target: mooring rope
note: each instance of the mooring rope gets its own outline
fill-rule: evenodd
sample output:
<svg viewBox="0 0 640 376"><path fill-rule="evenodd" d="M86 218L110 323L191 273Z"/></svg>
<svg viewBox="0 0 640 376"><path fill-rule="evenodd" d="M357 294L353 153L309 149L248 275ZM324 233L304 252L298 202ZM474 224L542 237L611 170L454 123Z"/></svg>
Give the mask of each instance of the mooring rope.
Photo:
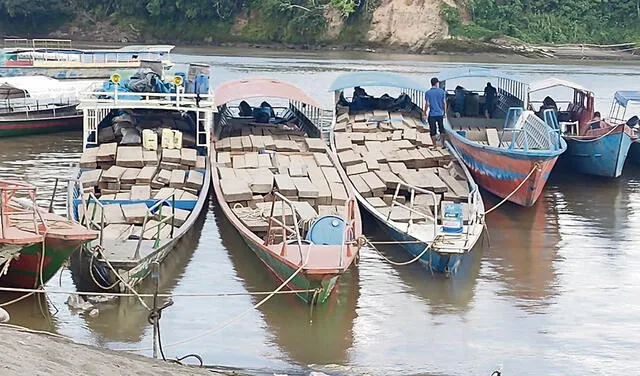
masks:
<svg viewBox="0 0 640 376"><path fill-rule="evenodd" d="M405 262L396 262L388 258L381 252L375 247L375 245L365 238L363 237L364 241L380 256L386 261L391 264L397 266L404 266L409 265L417 261L429 251L430 247L429 245L426 245L425 249L418 255L412 259Z"/></svg>
<svg viewBox="0 0 640 376"><path fill-rule="evenodd" d="M489 214L501 206L505 203L514 195L518 192L535 172L541 168L540 163L536 162L529 173L517 187L508 195L501 201L497 204L488 210L485 211L483 215L485 216Z"/></svg>

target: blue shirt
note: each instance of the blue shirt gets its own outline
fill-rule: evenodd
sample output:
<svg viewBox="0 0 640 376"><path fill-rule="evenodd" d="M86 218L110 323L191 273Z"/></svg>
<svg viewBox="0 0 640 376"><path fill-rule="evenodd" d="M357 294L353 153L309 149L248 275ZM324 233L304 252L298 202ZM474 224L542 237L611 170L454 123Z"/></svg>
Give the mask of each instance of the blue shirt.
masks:
<svg viewBox="0 0 640 376"><path fill-rule="evenodd" d="M446 95L445 91L440 88L432 88L425 93L425 99L429 105L429 110L428 117L437 117L444 116L445 112L444 109L444 103Z"/></svg>

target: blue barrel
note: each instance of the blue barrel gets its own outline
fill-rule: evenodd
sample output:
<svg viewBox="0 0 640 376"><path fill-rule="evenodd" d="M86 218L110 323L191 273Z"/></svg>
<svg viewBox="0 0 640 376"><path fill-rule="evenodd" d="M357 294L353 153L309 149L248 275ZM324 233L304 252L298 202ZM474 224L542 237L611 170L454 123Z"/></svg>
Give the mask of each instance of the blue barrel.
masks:
<svg viewBox="0 0 640 376"><path fill-rule="evenodd" d="M319 218L314 221L309 230L305 239L315 244L322 245L343 245L343 236L346 225L346 222L340 217L332 215L327 215Z"/></svg>

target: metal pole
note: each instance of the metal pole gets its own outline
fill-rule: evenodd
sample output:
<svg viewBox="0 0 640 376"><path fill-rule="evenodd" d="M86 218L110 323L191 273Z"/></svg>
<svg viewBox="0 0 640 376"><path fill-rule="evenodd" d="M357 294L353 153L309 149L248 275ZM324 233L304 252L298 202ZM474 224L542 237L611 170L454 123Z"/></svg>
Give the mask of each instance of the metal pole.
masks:
<svg viewBox="0 0 640 376"><path fill-rule="evenodd" d="M156 359L157 357L158 331L158 325L157 302L157 296L159 292L159 263L155 260L152 264L152 272L151 276L154 283L153 308L152 307L153 317L153 358Z"/></svg>
<svg viewBox="0 0 640 376"><path fill-rule="evenodd" d="M54 187L50 202L49 207L48 209L49 213L53 213L53 209L54 199L57 189L59 179L57 178L56 178Z"/></svg>

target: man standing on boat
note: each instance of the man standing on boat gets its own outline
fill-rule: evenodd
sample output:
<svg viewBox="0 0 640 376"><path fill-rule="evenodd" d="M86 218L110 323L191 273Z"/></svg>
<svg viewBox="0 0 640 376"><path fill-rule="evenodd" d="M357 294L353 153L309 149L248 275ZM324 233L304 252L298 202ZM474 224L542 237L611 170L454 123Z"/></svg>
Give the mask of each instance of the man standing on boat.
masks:
<svg viewBox="0 0 640 376"><path fill-rule="evenodd" d="M430 129L430 133L433 145L437 148L437 135L439 130L442 148L445 148L445 142L444 119L447 111L446 100L446 93L443 89L439 87L439 82L438 78L434 77L431 80L432 87L425 94L425 111Z"/></svg>

